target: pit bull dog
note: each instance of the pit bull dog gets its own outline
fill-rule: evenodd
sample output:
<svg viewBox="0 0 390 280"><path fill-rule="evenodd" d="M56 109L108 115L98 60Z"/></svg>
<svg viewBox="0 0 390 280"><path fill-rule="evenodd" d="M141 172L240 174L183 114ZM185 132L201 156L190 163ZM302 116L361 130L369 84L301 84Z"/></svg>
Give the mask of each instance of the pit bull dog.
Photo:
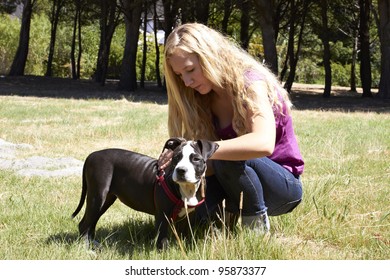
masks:
<svg viewBox="0 0 390 280"><path fill-rule="evenodd" d="M158 160L135 152L119 149L107 149L91 153L84 162L82 181L82 192L79 204L72 216L73 219L80 211L86 198L86 207L84 215L79 224L79 232L81 237L85 237L88 242L93 242L96 225L99 219L117 198L126 205L135 210L147 213L155 216L155 228L157 233L157 247L162 250L168 243L168 232L169 222L174 221L179 217L183 217L190 211L191 207L195 207L204 200L204 179L206 168L206 161L219 148L216 143L204 140L188 141L182 138L171 138L165 144L163 149L169 149L173 151L172 163L166 168L165 173L158 174Z"/></svg>

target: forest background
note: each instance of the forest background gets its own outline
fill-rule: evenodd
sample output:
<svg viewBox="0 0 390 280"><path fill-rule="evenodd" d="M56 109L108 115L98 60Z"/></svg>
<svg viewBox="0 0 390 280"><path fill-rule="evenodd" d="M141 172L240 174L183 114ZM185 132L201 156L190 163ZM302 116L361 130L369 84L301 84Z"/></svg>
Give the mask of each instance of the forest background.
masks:
<svg viewBox="0 0 390 280"><path fill-rule="evenodd" d="M330 97L332 85L347 86L354 92L358 86L363 88L362 97L373 97L372 88L378 88L378 97L390 98L390 76L390 0L335 0L331 1L297 0L161 0L98 0L0 0L0 76L17 76L30 75L79 79L91 79L102 85L109 79L118 79L118 89L132 91L144 86L145 81L154 81L162 88L163 78L161 63L163 44L157 40L157 30L163 30L166 37L175 25L187 22L201 22L219 30L238 42L254 56L268 65L290 92L293 82L325 85L323 96ZM152 32L146 32L148 25L152 27Z"/></svg>

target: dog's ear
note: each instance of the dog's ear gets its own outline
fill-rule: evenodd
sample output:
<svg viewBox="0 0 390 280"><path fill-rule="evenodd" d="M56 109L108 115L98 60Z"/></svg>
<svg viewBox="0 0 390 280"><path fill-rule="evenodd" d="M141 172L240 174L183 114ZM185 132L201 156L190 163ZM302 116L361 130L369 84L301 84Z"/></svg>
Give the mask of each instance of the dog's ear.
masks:
<svg viewBox="0 0 390 280"><path fill-rule="evenodd" d="M167 140L162 151L164 151L166 149L172 150L172 151L176 149L180 144L186 141L184 138L176 137L175 137Z"/></svg>
<svg viewBox="0 0 390 280"><path fill-rule="evenodd" d="M206 140L201 139L196 141L197 146L198 146L203 158L206 160L210 158L215 152L219 147L220 146L216 143L212 141Z"/></svg>

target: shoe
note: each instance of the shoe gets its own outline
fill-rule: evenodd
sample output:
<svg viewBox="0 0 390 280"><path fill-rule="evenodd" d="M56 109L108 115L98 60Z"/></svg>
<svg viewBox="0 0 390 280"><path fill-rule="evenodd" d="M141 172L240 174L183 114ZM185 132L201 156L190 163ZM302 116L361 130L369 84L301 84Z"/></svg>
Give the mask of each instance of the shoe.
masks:
<svg viewBox="0 0 390 280"><path fill-rule="evenodd" d="M269 219L267 213L262 213L264 214L260 214L252 216L242 216L242 223L243 227L247 227L259 233L260 234L265 234L269 233L270 229L270 224Z"/></svg>

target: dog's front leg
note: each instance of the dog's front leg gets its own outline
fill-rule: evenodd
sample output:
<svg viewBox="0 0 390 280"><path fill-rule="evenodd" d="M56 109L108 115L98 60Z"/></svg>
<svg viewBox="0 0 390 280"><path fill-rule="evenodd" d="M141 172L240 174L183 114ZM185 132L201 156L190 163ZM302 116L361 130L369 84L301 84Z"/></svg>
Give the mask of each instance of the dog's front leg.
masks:
<svg viewBox="0 0 390 280"><path fill-rule="evenodd" d="M167 220L167 217L162 213L161 215L154 217L156 218L155 223L155 227L157 234L157 249L160 250L164 250L168 248L169 247L168 232L168 228L169 224Z"/></svg>

